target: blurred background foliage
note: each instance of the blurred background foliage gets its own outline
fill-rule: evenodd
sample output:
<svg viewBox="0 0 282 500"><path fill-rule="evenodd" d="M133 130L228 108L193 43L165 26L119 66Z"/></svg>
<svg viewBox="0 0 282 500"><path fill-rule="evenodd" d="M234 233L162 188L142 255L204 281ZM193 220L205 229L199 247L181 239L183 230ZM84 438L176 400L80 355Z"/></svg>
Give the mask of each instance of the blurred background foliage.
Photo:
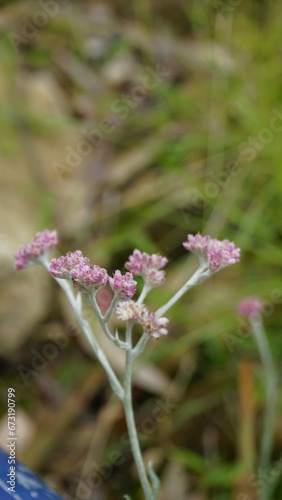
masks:
<svg viewBox="0 0 282 500"><path fill-rule="evenodd" d="M55 283L38 267L17 274L13 269L13 253L39 230L57 228L60 239L57 255L77 249L110 271L121 267L134 248L169 256L166 287L152 291L149 302L152 311L169 298L197 266L196 257L188 256L182 246L187 234L199 232L233 240L243 250L241 263L220 273L190 293L170 311L170 336L149 346L137 371L133 390L136 416L146 460L152 457L162 481L161 500L256 499L272 471L264 471L264 476L253 475L264 405L264 374L253 339L246 323L236 317L235 306L242 297L258 293L265 301L264 318L277 368L281 374L281 265L282 107L281 74L282 45L281 32L282 5L280 1L256 0L219 0L135 1L110 0L106 2L61 0L21 1L0 1L0 117L1 211L0 215L1 299L1 444L6 445L7 386L17 389L18 437L18 456L67 498L117 499L127 492L136 500L142 498L132 461L122 409L110 393L108 383L74 324L70 310ZM282 438L280 387L278 402L273 465L280 457ZM104 344L115 370L121 374L123 358L110 345ZM282 487L278 483L272 498L281 499ZM47 344L58 345L54 358Z"/></svg>

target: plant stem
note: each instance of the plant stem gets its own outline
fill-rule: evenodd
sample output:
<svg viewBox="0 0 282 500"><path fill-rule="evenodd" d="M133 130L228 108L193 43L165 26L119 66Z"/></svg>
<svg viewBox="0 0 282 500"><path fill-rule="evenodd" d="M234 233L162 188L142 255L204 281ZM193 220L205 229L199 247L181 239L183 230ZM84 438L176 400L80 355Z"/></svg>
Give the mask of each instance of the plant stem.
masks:
<svg viewBox="0 0 282 500"><path fill-rule="evenodd" d="M101 327L106 337L112 342L119 347L125 350L127 346L125 342L121 341L111 333L106 323L105 319L102 315L100 311L100 309L97 303L95 296L92 297L88 299L90 304L94 310L95 312Z"/></svg>
<svg viewBox="0 0 282 500"><path fill-rule="evenodd" d="M137 301L137 304L142 304L147 295L150 291L152 287L148 285L145 283L142 290L140 295Z"/></svg>
<svg viewBox="0 0 282 500"><path fill-rule="evenodd" d="M106 316L101 316L104 323L107 323L111 317L114 311L116 306L120 301L121 300L116 294L112 300L112 301L108 310L105 315Z"/></svg>
<svg viewBox="0 0 282 500"><path fill-rule="evenodd" d="M270 470L271 478L271 482L267 484L267 486L266 499L270 499L274 498L273 494L282 474L282 459L280 458L272 467Z"/></svg>
<svg viewBox="0 0 282 500"><path fill-rule="evenodd" d="M152 482L153 498L157 500L160 486L160 481L158 477L154 471L153 466L151 460L148 465L148 470L151 481Z"/></svg>
<svg viewBox="0 0 282 500"><path fill-rule="evenodd" d="M192 276L176 293L170 300L156 311L156 315L159 319L169 309L190 289L195 286L201 283L205 279L209 277L212 274L207 267L207 263L205 262L200 265L200 266Z"/></svg>
<svg viewBox="0 0 282 500"><path fill-rule="evenodd" d="M141 452L134 416L132 402L132 367L134 358L132 348L132 324L128 323L126 331L126 341L129 347L126 353L126 362L124 382L124 410L130 441L132 451L134 458L140 481L146 500L154 500L152 490L147 475Z"/></svg>
<svg viewBox="0 0 282 500"><path fill-rule="evenodd" d="M157 500L159 488L159 481L150 464L149 470L150 476L152 479L153 489L148 478L141 452L134 416L132 401L132 368L134 359L143 352L148 339L149 335L145 332L134 349L132 343L132 323L128 322L126 330L126 342L118 342L120 346L126 349L126 360L125 373L123 387L116 376L105 354L98 344L90 326L88 322L83 318L81 310L81 297L76 298L70 285L66 280L60 279L54 277L55 280L64 291L75 314L77 322L84 333L97 357L106 372L113 391L122 402L124 409L131 447L142 488L145 496L145 500ZM96 299L93 297L90 302L95 311L101 326L106 336L112 341L116 340L108 329L106 322L114 309L115 303L111 303L110 311L103 317L100 312ZM139 304L143 301L150 288L145 286L139 299ZM47 259L42 258L41 263L49 272L49 263Z"/></svg>
<svg viewBox="0 0 282 500"><path fill-rule="evenodd" d="M109 382L113 391L122 402L124 398L124 391L111 366L106 356L103 351L98 344L88 323L81 315L76 315L77 322L83 331L89 342L93 350L104 369L107 374Z"/></svg>
<svg viewBox="0 0 282 500"><path fill-rule="evenodd" d="M143 332L143 333L139 340L135 346L132 350L133 359L141 355L145 348L149 338L149 334L145 332Z"/></svg>
<svg viewBox="0 0 282 500"><path fill-rule="evenodd" d="M124 395L124 390L119 381L102 349L100 347L95 337L89 324L83 317L79 306L75 296L69 282L63 279L59 279L53 276L55 280L65 293L72 308L75 314L76 320L89 342L93 350L104 369L108 377L109 382L113 391L121 401L123 401ZM47 258L41 258L40 261L44 268L49 271L49 262Z"/></svg>
<svg viewBox="0 0 282 500"><path fill-rule="evenodd" d="M269 345L260 316L249 317L250 322L258 347L265 371L266 381L266 401L265 410L262 433L259 463L259 468L267 471L271 457L271 453L273 444L275 416L277 384L275 367ZM267 494L262 497L264 498L268 498Z"/></svg>

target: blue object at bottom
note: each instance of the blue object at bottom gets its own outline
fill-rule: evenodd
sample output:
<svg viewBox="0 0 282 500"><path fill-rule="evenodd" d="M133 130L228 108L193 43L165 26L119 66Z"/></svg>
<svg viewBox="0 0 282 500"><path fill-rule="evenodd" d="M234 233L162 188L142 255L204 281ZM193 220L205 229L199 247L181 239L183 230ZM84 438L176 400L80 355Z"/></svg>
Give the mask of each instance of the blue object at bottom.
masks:
<svg viewBox="0 0 282 500"><path fill-rule="evenodd" d="M7 453L0 449L0 500L62 500L62 497L49 488L37 475L17 461L15 465L13 460Z"/></svg>

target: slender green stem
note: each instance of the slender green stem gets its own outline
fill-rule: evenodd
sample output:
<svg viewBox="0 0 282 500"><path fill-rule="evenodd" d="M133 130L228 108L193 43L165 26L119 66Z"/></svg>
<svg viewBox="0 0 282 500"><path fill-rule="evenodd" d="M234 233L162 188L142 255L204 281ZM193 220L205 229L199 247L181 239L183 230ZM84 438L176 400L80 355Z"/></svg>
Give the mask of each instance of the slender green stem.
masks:
<svg viewBox="0 0 282 500"><path fill-rule="evenodd" d="M208 269L206 261L200 265L200 266L188 281L180 288L170 300L156 311L156 315L158 318L162 316L169 309L190 289L195 286L199 284L211 275L213 273Z"/></svg>
<svg viewBox="0 0 282 500"><path fill-rule="evenodd" d="M132 324L128 323L126 331L126 342L128 343L129 347L126 353L126 362L124 382L124 410L130 441L132 451L134 458L140 481L146 500L154 500L152 490L147 475L141 452L133 411L132 400L132 367L133 363L132 338Z"/></svg>
<svg viewBox="0 0 282 500"><path fill-rule="evenodd" d="M270 462L273 443L274 433L275 415L276 403L277 383L275 366L273 360L268 341L262 322L261 317L259 316L250 317L250 322L258 347L265 371L266 381L266 400L265 409L262 432L261 445L259 461L259 469L267 470ZM262 499L268 499L268 494L266 493L262 493Z"/></svg>

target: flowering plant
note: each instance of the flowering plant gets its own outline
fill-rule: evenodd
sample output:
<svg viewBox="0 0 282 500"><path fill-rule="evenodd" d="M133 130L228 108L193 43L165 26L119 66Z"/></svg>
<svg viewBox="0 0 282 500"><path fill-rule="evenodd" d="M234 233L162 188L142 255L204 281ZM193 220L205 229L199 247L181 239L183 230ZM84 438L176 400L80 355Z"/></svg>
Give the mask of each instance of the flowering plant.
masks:
<svg viewBox="0 0 282 500"><path fill-rule="evenodd" d="M275 420L276 407L277 403L277 377L275 365L267 336L264 327L262 316L264 306L260 297L254 296L244 298L240 301L237 307L237 314L247 317L260 354L261 359L265 372L265 391L266 403L262 421L261 435L260 442L260 447L258 455L257 474L258 476L269 469L271 459L271 455L274 442ZM272 498L272 494L275 488L275 481L271 480L263 487L258 489L258 498L262 500L268 500ZM282 471L282 463L278 464L276 477L278 481Z"/></svg>
<svg viewBox="0 0 282 500"><path fill-rule="evenodd" d="M131 447L143 492L146 500L158 500L160 482L150 462L146 469L142 456L135 423L132 402L132 369L134 360L142 354L149 339L157 339L168 334L167 326L169 321L164 315L189 289L201 283L210 276L224 268L240 261L240 250L227 240L219 241L208 236L188 235L187 241L183 243L185 249L196 254L199 259L199 268L172 297L169 301L154 312L149 311L144 301L151 289L164 284L165 274L163 267L168 263L168 259L158 254L150 255L135 248L125 265L127 270L124 274L117 269L111 278L106 270L97 265L91 265L89 259L78 250L66 254L49 262L48 257L50 251L57 243L57 235L55 231L46 230L35 235L33 240L20 248L15 256L15 269L23 269L39 263L46 268L64 291L75 314L77 322L106 372L113 391L123 404ZM107 338L126 352L126 358L123 381L118 379L82 312L82 299L83 295L95 312L101 327ZM97 291L106 285L108 282L113 292L112 301L106 313L102 314L97 298ZM125 337L122 341L117 330L114 335L110 330L108 323L114 314L125 324ZM138 298L134 300L137 284L133 276L141 276L144 282L142 290ZM137 342L133 340L133 330L136 323L143 330Z"/></svg>

